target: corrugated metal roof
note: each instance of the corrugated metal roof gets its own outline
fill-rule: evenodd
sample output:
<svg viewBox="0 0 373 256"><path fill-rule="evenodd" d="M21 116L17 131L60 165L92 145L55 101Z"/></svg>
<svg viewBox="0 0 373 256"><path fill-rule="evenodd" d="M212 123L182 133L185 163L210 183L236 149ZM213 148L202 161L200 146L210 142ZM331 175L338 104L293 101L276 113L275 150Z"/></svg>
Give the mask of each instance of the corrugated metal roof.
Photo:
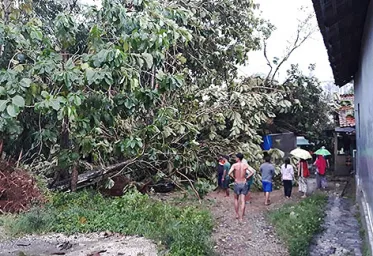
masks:
<svg viewBox="0 0 373 256"><path fill-rule="evenodd" d="M328 53L330 64L332 68L336 85L342 86L350 82L353 78L358 69L360 54L361 42L363 34L365 21L370 0L312 0L318 22L324 41Z"/></svg>

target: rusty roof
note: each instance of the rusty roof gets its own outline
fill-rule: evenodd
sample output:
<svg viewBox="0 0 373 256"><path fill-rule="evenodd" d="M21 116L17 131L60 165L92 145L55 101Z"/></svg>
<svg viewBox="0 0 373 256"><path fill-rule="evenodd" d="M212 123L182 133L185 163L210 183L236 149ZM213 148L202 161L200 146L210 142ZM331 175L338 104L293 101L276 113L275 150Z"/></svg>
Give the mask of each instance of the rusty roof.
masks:
<svg viewBox="0 0 373 256"><path fill-rule="evenodd" d="M358 69L360 55L361 41L363 34L365 20L370 1L371 0L312 0L320 30L324 40L324 43L327 49L330 64L332 68L336 85L342 86L350 82L353 78Z"/></svg>

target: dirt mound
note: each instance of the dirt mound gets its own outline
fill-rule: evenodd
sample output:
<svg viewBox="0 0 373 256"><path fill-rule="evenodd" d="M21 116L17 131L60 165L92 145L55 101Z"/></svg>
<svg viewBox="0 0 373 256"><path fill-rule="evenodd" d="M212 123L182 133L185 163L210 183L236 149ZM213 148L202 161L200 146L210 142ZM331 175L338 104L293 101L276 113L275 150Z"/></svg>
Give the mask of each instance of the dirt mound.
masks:
<svg viewBox="0 0 373 256"><path fill-rule="evenodd" d="M24 170L15 169L10 166L6 163L0 161L0 212L17 213L27 210L34 203L38 203L43 201L42 195L36 184L35 179Z"/></svg>

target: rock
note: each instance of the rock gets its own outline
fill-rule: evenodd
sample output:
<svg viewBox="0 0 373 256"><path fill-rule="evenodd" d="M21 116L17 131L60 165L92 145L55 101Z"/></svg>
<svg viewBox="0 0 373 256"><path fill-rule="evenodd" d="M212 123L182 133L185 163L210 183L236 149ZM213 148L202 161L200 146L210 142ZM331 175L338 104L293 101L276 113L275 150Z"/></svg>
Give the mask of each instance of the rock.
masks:
<svg viewBox="0 0 373 256"><path fill-rule="evenodd" d="M57 245L57 248L60 250L68 250L72 248L72 244L69 244L71 243L67 241L65 242L64 242L60 244Z"/></svg>

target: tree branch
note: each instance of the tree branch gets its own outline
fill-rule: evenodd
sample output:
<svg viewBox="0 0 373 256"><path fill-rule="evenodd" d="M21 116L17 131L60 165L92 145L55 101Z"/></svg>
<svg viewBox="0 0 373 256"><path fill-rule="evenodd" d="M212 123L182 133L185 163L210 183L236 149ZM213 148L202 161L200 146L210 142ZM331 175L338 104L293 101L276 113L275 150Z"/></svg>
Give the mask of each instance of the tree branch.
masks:
<svg viewBox="0 0 373 256"><path fill-rule="evenodd" d="M267 64L270 68L270 70L266 78L265 79L264 84L267 85L268 81L269 78L272 73L273 69L273 67L267 55L267 44L265 40L263 40L263 45L264 49L263 49L265 60L266 58Z"/></svg>

